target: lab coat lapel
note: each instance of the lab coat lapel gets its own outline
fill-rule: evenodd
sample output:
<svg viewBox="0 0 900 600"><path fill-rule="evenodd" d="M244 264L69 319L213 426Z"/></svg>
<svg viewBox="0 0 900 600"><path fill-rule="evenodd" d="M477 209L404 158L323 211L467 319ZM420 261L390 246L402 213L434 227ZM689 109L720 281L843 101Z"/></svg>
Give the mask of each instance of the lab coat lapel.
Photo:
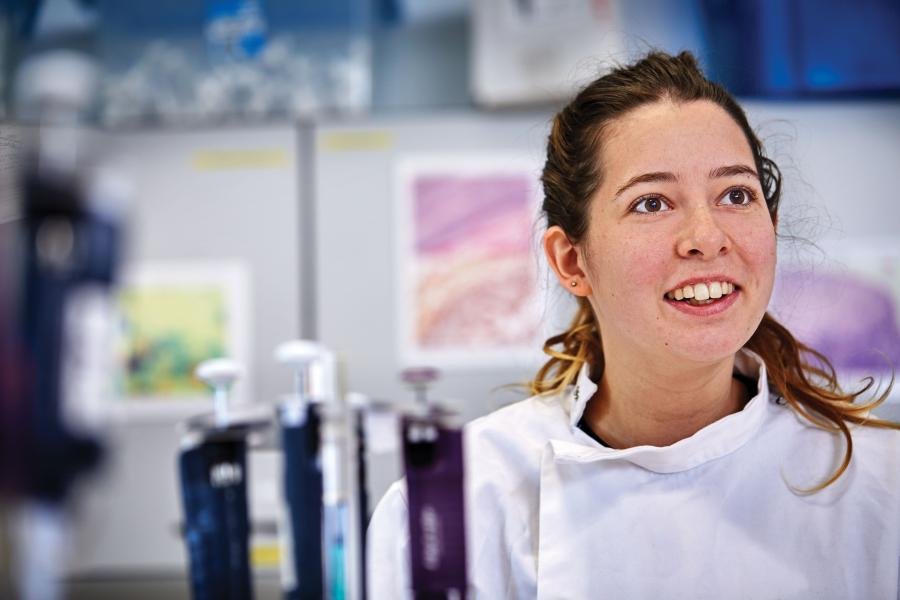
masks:
<svg viewBox="0 0 900 600"><path fill-rule="evenodd" d="M707 522L701 514L707 506L695 500L679 504L683 523L692 523L695 531L686 531L680 526L666 528L670 515L658 512L658 494L671 498L673 494L650 484L661 475L684 472L724 457L738 449L754 435L765 416L769 400L764 365L756 355L744 350L738 357L737 365L742 372L760 378L759 391L743 411L727 416L690 437L667 447L637 446L623 450L614 450L595 443L576 427L588 400L596 390L586 367L582 368L575 386L563 398L563 406L569 416L569 432L547 442L542 450L539 498L537 577L537 600L570 600L625 597L630 590L644 589L637 597L653 597L654 589L650 583L642 583L642 561L622 549L636 536L647 544L665 560L655 564L655 583L675 588L685 573L701 582L702 572L690 573L699 563L685 562L678 548L682 540L702 536L715 539L714 523ZM637 522L620 517L623 490L630 490L628 504L638 506L648 518ZM764 557L754 557L755 564L767 564L766 573L778 573L778 567ZM603 579L608 588L601 590L592 588L598 568L604 571ZM726 587L741 579L725 577L722 586ZM738 551L733 564L740 565L745 556ZM673 533L668 539L659 534L654 527ZM788 582L794 575L787 572L782 574ZM624 489L621 483L625 478L629 482Z"/></svg>
<svg viewBox="0 0 900 600"><path fill-rule="evenodd" d="M559 461L557 442L547 442L542 455L540 482L537 576L537 600L563 599L570 600L597 597L598 590L590 590L590 569L596 557L590 555L590 548L606 544L591 527L592 515L614 507L610 505L603 506L602 492L598 497L598 463L591 461L581 462ZM621 464L611 462L603 468L621 468ZM580 549L576 554L571 549Z"/></svg>
<svg viewBox="0 0 900 600"><path fill-rule="evenodd" d="M563 581L571 576L565 567L564 549L569 544L560 544L561 539L564 535L565 524L570 514L560 494L561 487L560 474L556 468L552 446L548 443L545 447L542 455L540 481L537 576L537 600L549 600L555 597L559 597L566 588Z"/></svg>

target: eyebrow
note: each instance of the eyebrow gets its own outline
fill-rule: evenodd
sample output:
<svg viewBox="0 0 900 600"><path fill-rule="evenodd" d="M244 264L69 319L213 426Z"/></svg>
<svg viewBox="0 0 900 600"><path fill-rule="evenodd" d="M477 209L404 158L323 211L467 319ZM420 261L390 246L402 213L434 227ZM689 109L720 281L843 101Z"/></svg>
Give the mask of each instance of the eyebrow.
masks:
<svg viewBox="0 0 900 600"><path fill-rule="evenodd" d="M650 172L632 177L628 182L618 189L614 197L618 197L626 190L635 185L642 183L665 182L674 182L679 180L676 175L670 172Z"/></svg>
<svg viewBox="0 0 900 600"><path fill-rule="evenodd" d="M716 168L710 171L709 176L710 179L744 175L751 176L758 179L759 176L755 169L743 164L736 164Z"/></svg>
<svg viewBox="0 0 900 600"><path fill-rule="evenodd" d="M630 179L622 186L617 191L614 197L618 197L626 190L635 185L642 183L669 182L677 182L678 178L674 173L668 172L651 172L635 176ZM743 175L759 178L757 172L752 168L746 165L740 164L735 164L715 168L710 171L708 177L714 179Z"/></svg>

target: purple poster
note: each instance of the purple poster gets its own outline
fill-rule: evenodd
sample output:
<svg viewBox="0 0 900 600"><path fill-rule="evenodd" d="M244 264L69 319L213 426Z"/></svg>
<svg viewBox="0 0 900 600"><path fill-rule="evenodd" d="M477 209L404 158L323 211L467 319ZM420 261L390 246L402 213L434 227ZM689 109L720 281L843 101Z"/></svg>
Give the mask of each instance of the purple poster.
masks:
<svg viewBox="0 0 900 600"><path fill-rule="evenodd" d="M847 384L852 386L859 376L889 374L891 367L900 368L900 250L895 245L860 241L855 243L849 242L827 246L829 258L806 266L784 265L780 268L771 306L772 311L799 339L827 356L838 372L848 374Z"/></svg>
<svg viewBox="0 0 900 600"><path fill-rule="evenodd" d="M490 161L444 160L430 164L422 161L405 162L398 171L399 227L400 318L402 329L401 351L407 362L449 365L504 362L518 355L533 355L537 342L540 312L536 310L538 266L535 241L537 171L533 166L514 160L494 159Z"/></svg>

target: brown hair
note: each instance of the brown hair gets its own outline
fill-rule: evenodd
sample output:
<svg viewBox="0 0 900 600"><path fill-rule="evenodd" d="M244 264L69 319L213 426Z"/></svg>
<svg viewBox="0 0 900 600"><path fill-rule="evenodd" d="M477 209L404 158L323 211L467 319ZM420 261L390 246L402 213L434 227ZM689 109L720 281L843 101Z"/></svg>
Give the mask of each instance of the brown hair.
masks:
<svg viewBox="0 0 900 600"><path fill-rule="evenodd" d="M751 149L770 216L776 224L781 190L781 175L777 165L764 154L763 146L751 128L743 110L727 90L705 78L692 53L683 52L674 57L661 52L653 52L631 66L617 68L586 86L554 119L548 141L546 161L542 176L544 191L543 211L549 226L560 226L573 243L580 242L588 227L588 205L601 180L600 152L605 128L624 114L642 105L663 100L681 102L704 100L713 102L725 110L741 128ZM833 366L824 355L796 340L786 328L767 313L745 347L757 353L765 363L770 384L793 409L818 427L843 434L847 443L843 463L827 481L803 493L820 491L838 479L850 464L853 445L848 423L900 430L900 424L869 417L867 413L887 399L893 384L893 374L886 390L870 402L856 406L853 402L873 387L874 379L870 377L859 391L845 393L839 386ZM543 351L551 357L528 384L533 394L559 393L574 381L583 364L587 363L595 380L602 375L604 362L599 328L591 306L586 298L579 296L577 313L567 331L549 338Z"/></svg>

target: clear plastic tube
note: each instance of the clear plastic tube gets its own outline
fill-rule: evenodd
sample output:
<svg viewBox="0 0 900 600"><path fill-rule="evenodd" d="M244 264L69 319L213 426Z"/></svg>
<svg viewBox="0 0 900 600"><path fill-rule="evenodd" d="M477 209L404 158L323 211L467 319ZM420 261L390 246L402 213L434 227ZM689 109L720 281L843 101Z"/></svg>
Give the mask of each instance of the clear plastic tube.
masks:
<svg viewBox="0 0 900 600"><path fill-rule="evenodd" d="M332 407L323 424L322 449L323 485L323 552L325 579L325 597L330 600L344 600L347 596L347 552L348 512L348 487L345 444L347 439L345 431L344 413Z"/></svg>

